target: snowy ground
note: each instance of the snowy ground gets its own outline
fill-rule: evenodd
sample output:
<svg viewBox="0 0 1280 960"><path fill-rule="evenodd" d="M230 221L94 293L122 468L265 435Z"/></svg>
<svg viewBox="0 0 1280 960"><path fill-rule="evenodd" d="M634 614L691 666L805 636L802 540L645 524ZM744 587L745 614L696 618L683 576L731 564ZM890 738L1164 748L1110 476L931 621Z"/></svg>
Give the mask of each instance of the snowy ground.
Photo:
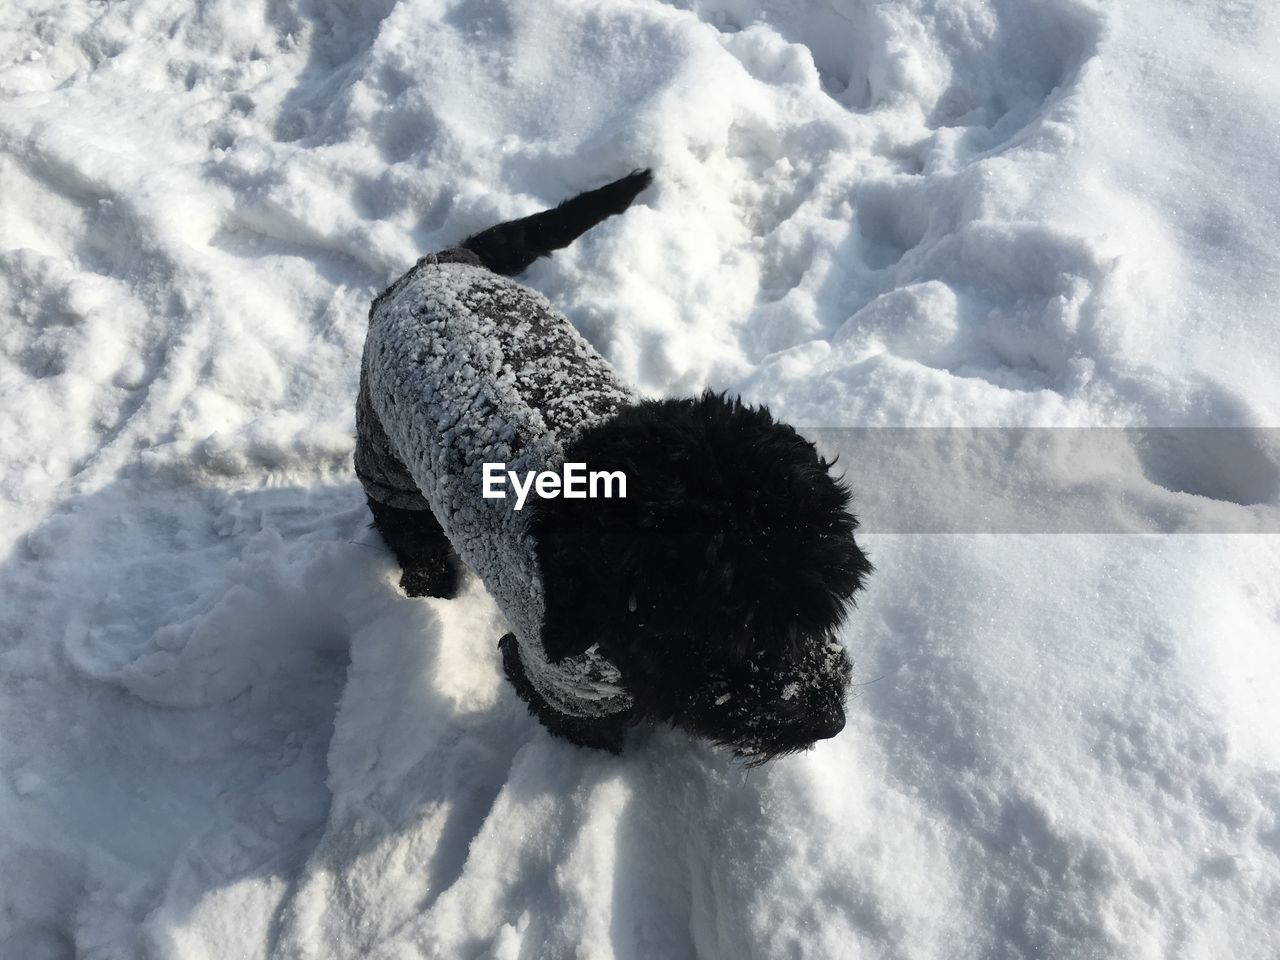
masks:
<svg viewBox="0 0 1280 960"><path fill-rule="evenodd" d="M1280 192L1280 16L1267 0L778 0L196 0L7 0L0 8L0 647L0 959L247 958L1275 958L1280 907L1280 538L1257 535L866 535L878 572L846 636L862 686L841 737L752 773L668 730L641 737L618 759L553 742L524 712L498 671L496 609L476 585L455 602L405 599L349 469L357 363L369 299L419 254L647 164L659 178L639 206L528 275L630 379L657 396L728 387L805 426L1280 426ZM1210 508L1249 518L1280 508L1276 446L1236 431L1216 448L1214 471L1243 472L1246 494L1211 504L1202 465L1167 455L1126 508L1157 527ZM996 482L1001 462L978 458L974 469Z"/></svg>

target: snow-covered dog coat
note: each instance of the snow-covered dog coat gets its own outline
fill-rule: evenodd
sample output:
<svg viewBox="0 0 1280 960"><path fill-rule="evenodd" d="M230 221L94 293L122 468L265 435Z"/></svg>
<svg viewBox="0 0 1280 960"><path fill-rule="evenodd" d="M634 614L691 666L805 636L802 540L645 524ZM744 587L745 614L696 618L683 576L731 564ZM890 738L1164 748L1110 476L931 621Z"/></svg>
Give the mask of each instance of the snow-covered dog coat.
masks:
<svg viewBox="0 0 1280 960"><path fill-rule="evenodd" d="M510 624L527 678L552 708L570 716L597 717L629 709L632 699L619 685L619 670L592 646L583 654L551 664L543 649L544 588L533 540L513 498L483 498L483 464L499 463L516 472L558 470L574 432L604 419L637 399L607 363L541 295L484 267L472 251L459 248L425 257L373 302L363 356L357 410L356 471L369 497L392 508L432 511L461 559L482 579Z"/></svg>

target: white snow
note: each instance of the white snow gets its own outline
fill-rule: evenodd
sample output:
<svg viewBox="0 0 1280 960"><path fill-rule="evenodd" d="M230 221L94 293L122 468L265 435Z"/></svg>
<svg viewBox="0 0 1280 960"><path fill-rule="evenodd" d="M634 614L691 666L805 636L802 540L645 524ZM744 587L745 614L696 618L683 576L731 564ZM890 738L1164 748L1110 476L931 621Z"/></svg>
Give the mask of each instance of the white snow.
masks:
<svg viewBox="0 0 1280 960"><path fill-rule="evenodd" d="M456 601L408 600L369 521L350 464L358 360L370 298L419 255L647 164L659 180L638 206L527 275L630 380L653 396L731 388L801 426L1280 426L1280 192L1280 9L1264 0L678 0L200 0L8 0L0 8L0 894L0 958L854 958L1275 958L1280 900L1280 542L1265 535L866 535L878 571L845 635L861 684L839 738L751 773L672 730L641 736L617 759L555 742L524 712L497 665L498 612L474 581ZM1174 462L1128 510L1234 509L1189 492ZM1252 457L1251 510L1280 508L1274 464L1226 440L1217 466Z"/></svg>

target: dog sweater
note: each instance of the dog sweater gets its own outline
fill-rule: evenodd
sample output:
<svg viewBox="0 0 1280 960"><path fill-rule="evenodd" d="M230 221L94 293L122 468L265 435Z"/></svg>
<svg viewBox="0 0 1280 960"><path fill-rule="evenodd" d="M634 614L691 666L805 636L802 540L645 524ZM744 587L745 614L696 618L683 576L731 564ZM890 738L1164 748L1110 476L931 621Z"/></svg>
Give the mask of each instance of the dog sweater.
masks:
<svg viewBox="0 0 1280 960"><path fill-rule="evenodd" d="M498 463L524 477L526 471L558 470L564 462L564 448L576 431L610 416L637 399L606 362L543 296L482 266L473 252L460 248L426 256L375 300L370 311L357 403L356 472L370 498L394 508L431 509L459 556L483 581L510 624L527 679L552 708L570 716L597 717L629 709L632 700L619 683L619 670L593 646L582 654L551 664L543 649L544 590L533 539L512 494L503 499L483 498L483 464Z"/></svg>

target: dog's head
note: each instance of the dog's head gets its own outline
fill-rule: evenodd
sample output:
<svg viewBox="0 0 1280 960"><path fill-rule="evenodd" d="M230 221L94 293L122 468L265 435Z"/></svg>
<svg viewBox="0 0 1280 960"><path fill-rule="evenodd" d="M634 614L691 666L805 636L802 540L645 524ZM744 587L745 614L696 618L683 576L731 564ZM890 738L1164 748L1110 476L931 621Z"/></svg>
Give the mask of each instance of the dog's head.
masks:
<svg viewBox="0 0 1280 960"><path fill-rule="evenodd" d="M616 664L641 716L672 722L698 736L729 747L752 763L798 751L841 730L852 666L835 633L872 566L853 538L857 523L848 509L850 494L810 443L761 409L708 391L698 398L641 402L576 436L566 451L566 462L584 462L588 471L623 471L627 483L625 499L543 499L532 505L530 528L536 541L546 594L543 645L552 661L577 654L594 644Z"/></svg>

